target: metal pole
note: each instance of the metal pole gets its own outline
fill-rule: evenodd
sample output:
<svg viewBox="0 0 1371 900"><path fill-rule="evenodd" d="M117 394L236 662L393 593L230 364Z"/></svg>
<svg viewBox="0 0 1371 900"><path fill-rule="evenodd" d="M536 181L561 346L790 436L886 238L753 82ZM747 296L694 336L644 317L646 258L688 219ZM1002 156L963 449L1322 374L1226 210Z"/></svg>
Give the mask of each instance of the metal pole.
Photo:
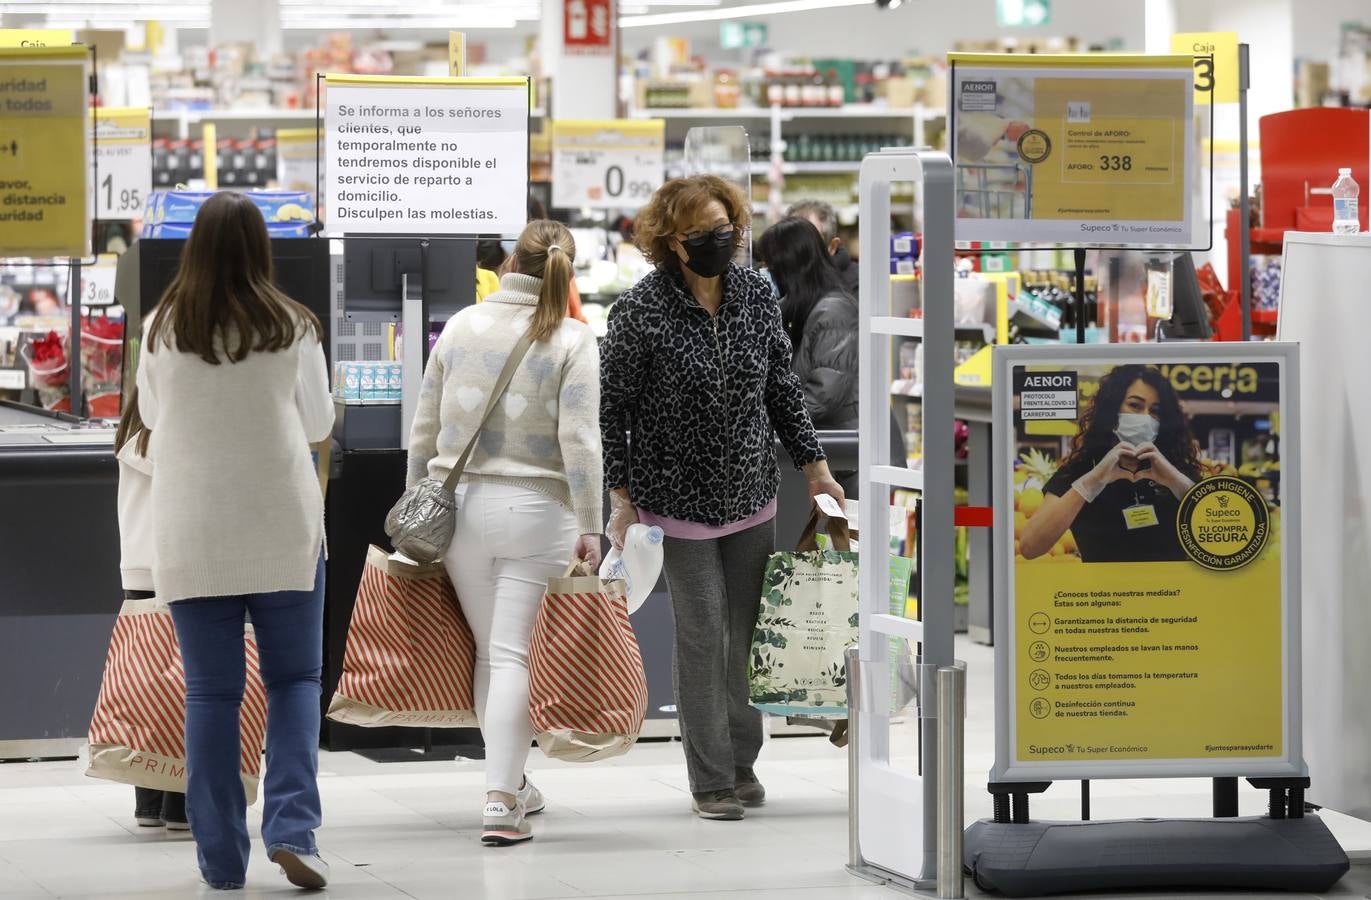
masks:
<svg viewBox="0 0 1371 900"><path fill-rule="evenodd" d="M965 664L959 662L951 666L938 667L936 678L938 718L937 807L937 895L940 900L957 900L964 897L963 863L964 771Z"/></svg>
<svg viewBox="0 0 1371 900"><path fill-rule="evenodd" d="M1240 276L1240 292L1242 341L1250 341L1252 336L1251 257L1251 234L1249 192L1248 127L1248 90L1250 78L1248 44L1239 44L1239 110L1240 166L1239 224L1241 265Z"/></svg>
<svg viewBox="0 0 1371 900"><path fill-rule="evenodd" d="M861 731L859 694L860 652L858 647L849 647L845 653L846 683L848 714L848 741L847 750L848 772L848 836L849 868L855 869L864 865L860 844L859 797L859 772Z"/></svg>
<svg viewBox="0 0 1371 900"><path fill-rule="evenodd" d="M68 299L70 317L68 342L69 392L69 412L80 419L84 413L84 404L82 394L81 336L82 293L81 262L72 260L69 272Z"/></svg>

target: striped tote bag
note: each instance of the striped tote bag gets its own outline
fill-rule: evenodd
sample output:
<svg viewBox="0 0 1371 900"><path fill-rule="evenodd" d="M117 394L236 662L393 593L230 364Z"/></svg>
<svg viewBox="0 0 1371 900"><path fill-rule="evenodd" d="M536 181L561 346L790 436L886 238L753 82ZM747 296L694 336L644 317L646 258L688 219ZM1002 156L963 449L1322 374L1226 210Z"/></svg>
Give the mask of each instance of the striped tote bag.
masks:
<svg viewBox="0 0 1371 900"><path fill-rule="evenodd" d="M638 643L630 621L622 581L603 581L574 562L564 577L551 579L534 627L529 653L530 717L539 745L548 758L577 762L589 762L621 755L634 746L643 725L648 701L647 684Z"/></svg>
<svg viewBox="0 0 1371 900"><path fill-rule="evenodd" d="M90 756L86 775L147 788L185 793L186 787L185 734L184 722L185 676L174 625L167 605L155 598L124 601L115 624L89 734ZM246 687L240 714L240 772L249 804L256 800L266 728L266 697L260 673L256 643L249 625L245 631Z"/></svg>
<svg viewBox="0 0 1371 900"><path fill-rule="evenodd" d="M327 714L331 720L360 726L457 727L477 725L474 698L475 642L442 563L417 564L394 559L380 547L370 546L348 631L343 670Z"/></svg>

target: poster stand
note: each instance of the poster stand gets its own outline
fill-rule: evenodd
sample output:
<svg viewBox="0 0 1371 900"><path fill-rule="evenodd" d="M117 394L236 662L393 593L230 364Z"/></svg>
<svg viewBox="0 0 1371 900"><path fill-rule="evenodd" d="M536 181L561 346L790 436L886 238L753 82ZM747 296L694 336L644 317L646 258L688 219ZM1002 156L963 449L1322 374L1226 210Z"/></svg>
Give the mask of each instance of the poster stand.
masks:
<svg viewBox="0 0 1371 900"><path fill-rule="evenodd" d="M1262 420L1280 457L1299 470L1298 348L1288 344L1001 347L995 353L996 665L996 762L989 781L994 816L967 830L964 860L979 886L1016 897L1069 891L1174 887L1325 891L1350 868L1346 855L1320 817L1306 814L1307 768L1303 760L1298 526L1281 531L1281 520L1299 522L1299 477L1262 487L1215 459L1179 455L1178 448L1206 446L1204 437L1234 437L1234 422L1255 431ZM1213 818L1091 821L1089 778L1213 777ZM1171 437L1159 436L1155 465L1134 468L1094 461L1100 447L1117 448L1126 397L1155 392L1150 414ZM1029 799L1064 779L1082 779L1080 823L1033 820ZM1050 497L1049 536L1012 520L1015 503L1027 491ZM1266 816L1238 817L1238 777L1270 795ZM1011 463L1031 458L1044 482L1040 488L1016 481ZM1110 486L1097 492L1079 473L1106 472ZM1220 369L1236 379L1216 385L1206 379ZM1061 459L1046 472L1047 455L1060 451ZM1202 389L1189 379L1202 370Z"/></svg>

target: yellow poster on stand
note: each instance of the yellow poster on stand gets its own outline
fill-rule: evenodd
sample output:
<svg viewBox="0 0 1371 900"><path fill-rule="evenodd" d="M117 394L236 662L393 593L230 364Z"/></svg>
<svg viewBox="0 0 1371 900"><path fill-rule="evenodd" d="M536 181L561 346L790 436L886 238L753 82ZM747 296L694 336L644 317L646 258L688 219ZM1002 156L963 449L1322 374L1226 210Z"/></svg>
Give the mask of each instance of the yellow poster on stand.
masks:
<svg viewBox="0 0 1371 900"><path fill-rule="evenodd" d="M1291 480L1299 439L1281 429L1296 401L1297 352L1293 345L1002 349L996 352L996 422L1006 433L996 471L997 548L1007 576L1004 615L996 614L1004 660L999 708L1002 730L994 780L1050 780L1098 777L1304 774L1299 738L1298 535L1282 529L1282 520L1298 521L1298 485ZM1068 426L1048 435L1030 426L1041 421Z"/></svg>
<svg viewBox="0 0 1371 900"><path fill-rule="evenodd" d="M957 176L957 240L962 241L1010 241L1028 245L1187 246L1194 241L1190 177L1196 163L1192 139L1192 57L1090 54L1071 56L953 54L953 152Z"/></svg>
<svg viewBox="0 0 1371 900"><path fill-rule="evenodd" d="M82 47L52 47L43 49L0 49L0 257L82 257L89 251L87 198L89 157L88 51Z"/></svg>

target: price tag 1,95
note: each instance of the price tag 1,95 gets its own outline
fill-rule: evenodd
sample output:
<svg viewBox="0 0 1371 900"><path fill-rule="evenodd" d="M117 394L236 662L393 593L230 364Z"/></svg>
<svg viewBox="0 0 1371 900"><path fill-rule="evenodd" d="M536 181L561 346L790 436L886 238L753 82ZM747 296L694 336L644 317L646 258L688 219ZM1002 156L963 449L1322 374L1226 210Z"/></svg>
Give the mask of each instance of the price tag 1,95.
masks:
<svg viewBox="0 0 1371 900"><path fill-rule="evenodd" d="M559 120L553 123L552 147L553 167L553 206L559 208L585 208L633 211L645 205L664 180L664 122L660 120L577 121Z"/></svg>
<svg viewBox="0 0 1371 900"><path fill-rule="evenodd" d="M128 220L141 217L152 184L150 131L151 127L149 110L137 108L122 109L97 109L95 116L95 157L97 165L94 181L94 195L92 207L100 220Z"/></svg>

